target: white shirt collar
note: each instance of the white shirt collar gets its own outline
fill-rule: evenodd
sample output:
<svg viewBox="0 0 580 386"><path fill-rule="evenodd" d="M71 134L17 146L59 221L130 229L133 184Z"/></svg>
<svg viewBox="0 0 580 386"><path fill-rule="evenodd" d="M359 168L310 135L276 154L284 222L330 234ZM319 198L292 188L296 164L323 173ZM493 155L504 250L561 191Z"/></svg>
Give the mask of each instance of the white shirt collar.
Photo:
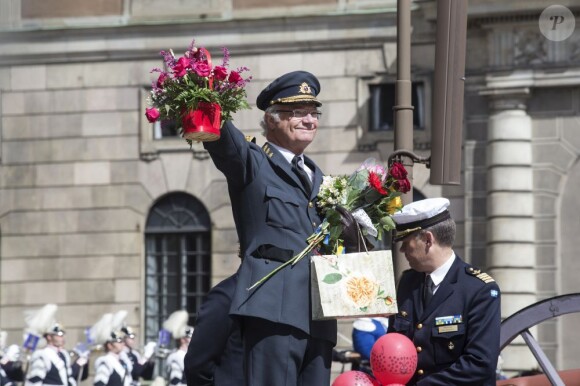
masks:
<svg viewBox="0 0 580 386"><path fill-rule="evenodd" d="M289 163L291 163L293 158L294 158L295 154L289 150L274 144L270 142L268 142L270 146L274 147L274 148L280 152ZM300 154L299 156L304 162L303 154Z"/></svg>
<svg viewBox="0 0 580 386"><path fill-rule="evenodd" d="M293 158L296 156L294 153L289 150L274 144L270 142L268 142L269 145L279 151L282 155L287 161L289 163L291 163ZM312 181L313 179L314 172L306 164L304 158L304 154L299 154L301 155L297 155L297 156L301 158L302 162L302 165L304 169Z"/></svg>
<svg viewBox="0 0 580 386"><path fill-rule="evenodd" d="M432 280L436 289L441 283L450 269L456 257L454 252L453 251L451 255L446 262L430 274Z"/></svg>

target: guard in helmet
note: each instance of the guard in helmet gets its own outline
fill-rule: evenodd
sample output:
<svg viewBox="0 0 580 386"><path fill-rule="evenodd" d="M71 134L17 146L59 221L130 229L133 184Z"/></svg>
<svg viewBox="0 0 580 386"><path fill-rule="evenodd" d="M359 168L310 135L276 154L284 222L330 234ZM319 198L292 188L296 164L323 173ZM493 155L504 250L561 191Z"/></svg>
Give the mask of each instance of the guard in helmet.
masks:
<svg viewBox="0 0 580 386"><path fill-rule="evenodd" d="M124 352L132 365L132 369L131 373L132 379L132 386L139 386L141 378L145 380L152 380L155 366L154 355L156 346L156 342L150 342L145 345L143 352L143 356L135 347L136 335L134 331L130 326L124 325L121 329L121 331L125 345Z"/></svg>
<svg viewBox="0 0 580 386"><path fill-rule="evenodd" d="M120 358L125 346L123 336L120 330L115 330L113 320L113 314L107 313L91 328L90 333L91 339L102 347L106 353L95 360L95 367L94 386L131 386L132 381L130 364Z"/></svg>
<svg viewBox="0 0 580 386"><path fill-rule="evenodd" d="M193 334L193 327L187 325L189 317L187 311L180 310L172 313L168 319L163 323L163 328L171 333L171 334L176 341L177 348L166 358L166 365L167 379L170 386L186 386L187 383L184 374L184 359L187 352L190 341Z"/></svg>
<svg viewBox="0 0 580 386"><path fill-rule="evenodd" d="M65 342L65 331L62 325L56 322L54 316L58 307L54 304L47 304L42 308L28 318L29 332L39 334L40 332L46 341L46 346L35 351L30 359L29 368L25 382L25 386L41 386L46 385L77 386L78 381L88 378L88 361L86 357L80 357L72 364L70 353L64 348Z"/></svg>
<svg viewBox="0 0 580 386"><path fill-rule="evenodd" d="M15 383L24 381L24 375L21 358L21 350L19 346L15 344L8 345L6 344L8 333L5 331L0 331L0 386L2 386L10 381Z"/></svg>

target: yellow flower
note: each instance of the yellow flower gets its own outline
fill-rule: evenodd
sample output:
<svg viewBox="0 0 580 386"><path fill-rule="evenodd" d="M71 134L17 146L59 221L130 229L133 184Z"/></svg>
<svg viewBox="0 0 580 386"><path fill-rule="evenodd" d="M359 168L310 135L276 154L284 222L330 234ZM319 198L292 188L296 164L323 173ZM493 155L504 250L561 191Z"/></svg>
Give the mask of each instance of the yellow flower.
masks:
<svg viewBox="0 0 580 386"><path fill-rule="evenodd" d="M394 214L397 211L401 209L402 205L402 201L400 197L401 196L397 196L388 203L387 208L387 213L390 215Z"/></svg>
<svg viewBox="0 0 580 386"><path fill-rule="evenodd" d="M372 301L376 298L379 286L377 282L364 275L351 275L345 280L346 292L348 297L357 307L361 308L369 306Z"/></svg>

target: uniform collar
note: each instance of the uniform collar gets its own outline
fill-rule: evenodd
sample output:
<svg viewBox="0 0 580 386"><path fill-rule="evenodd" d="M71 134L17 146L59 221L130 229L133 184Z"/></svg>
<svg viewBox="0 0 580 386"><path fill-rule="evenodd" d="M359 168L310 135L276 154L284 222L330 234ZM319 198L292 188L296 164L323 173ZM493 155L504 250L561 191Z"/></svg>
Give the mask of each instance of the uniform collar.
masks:
<svg viewBox="0 0 580 386"><path fill-rule="evenodd" d="M292 163L292 159L296 156L300 157L301 158L303 167L309 176L312 182L314 174L314 171L307 165L306 164L304 154L301 154L297 155L285 148L281 147L270 142L268 142L269 146L270 146L277 150L287 161L290 165Z"/></svg>
<svg viewBox="0 0 580 386"><path fill-rule="evenodd" d="M270 142L268 142L269 145L279 151L282 155L287 161L289 163L291 163L294 156L296 156L294 153L287 149L274 144ZM303 162L304 160L303 153L299 155Z"/></svg>
<svg viewBox="0 0 580 386"><path fill-rule="evenodd" d="M449 271L452 265L455 260L456 256L454 252L452 252L451 256L448 258L446 262L430 274L432 280L434 284L435 288L437 288L441 283Z"/></svg>

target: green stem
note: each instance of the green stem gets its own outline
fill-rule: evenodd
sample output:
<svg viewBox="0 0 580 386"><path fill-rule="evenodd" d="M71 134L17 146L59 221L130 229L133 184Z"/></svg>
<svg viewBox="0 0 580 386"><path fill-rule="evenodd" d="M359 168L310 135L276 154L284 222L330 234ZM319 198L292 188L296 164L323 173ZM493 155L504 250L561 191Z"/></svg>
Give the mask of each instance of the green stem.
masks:
<svg viewBox="0 0 580 386"><path fill-rule="evenodd" d="M272 271L261 279L248 288L246 289L249 291L262 284L279 271L285 267L293 263L293 262L296 258L298 255L292 258Z"/></svg>
<svg viewBox="0 0 580 386"><path fill-rule="evenodd" d="M307 247L298 254L294 256L289 260L284 263L273 270L268 274L259 280L246 290L250 291L265 282L275 274L287 266L290 265L294 266L297 263L305 256L313 250L320 242L324 240L326 228L328 227L322 226L320 231L312 235L307 239L308 243Z"/></svg>

